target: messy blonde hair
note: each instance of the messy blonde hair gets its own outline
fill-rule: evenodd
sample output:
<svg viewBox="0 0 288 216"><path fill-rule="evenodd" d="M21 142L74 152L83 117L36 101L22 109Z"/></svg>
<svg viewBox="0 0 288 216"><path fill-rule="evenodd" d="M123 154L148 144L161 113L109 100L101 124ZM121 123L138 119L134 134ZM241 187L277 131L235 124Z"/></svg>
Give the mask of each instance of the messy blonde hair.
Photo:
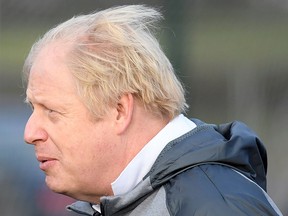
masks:
<svg viewBox="0 0 288 216"><path fill-rule="evenodd" d="M102 118L106 113L106 107L116 105L119 99L123 94L130 93L142 103L146 109L159 116L172 118L181 113L188 107L185 101L184 90L181 84L177 78L170 62L162 51L158 42L152 34L156 24L162 17L161 13L154 9L141 5L131 5L129 6L120 6L85 15L74 17L50 30L37 42L33 46L24 64L24 72L29 82L29 73L35 58L42 48L49 43L58 40L72 44L71 48L67 56L67 64L76 79L80 95L88 108L96 118Z"/></svg>

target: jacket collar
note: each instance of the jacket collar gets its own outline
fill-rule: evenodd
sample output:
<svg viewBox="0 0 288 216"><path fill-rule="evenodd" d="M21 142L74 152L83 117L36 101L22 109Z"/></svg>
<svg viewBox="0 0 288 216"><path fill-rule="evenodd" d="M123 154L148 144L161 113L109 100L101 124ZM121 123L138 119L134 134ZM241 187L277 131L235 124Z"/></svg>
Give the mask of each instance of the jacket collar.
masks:
<svg viewBox="0 0 288 216"><path fill-rule="evenodd" d="M76 212L80 214L91 216L97 216L97 211L93 209L92 205L90 203L82 201L78 201L72 204L67 206L66 208L67 210ZM101 215L100 212L99 215Z"/></svg>

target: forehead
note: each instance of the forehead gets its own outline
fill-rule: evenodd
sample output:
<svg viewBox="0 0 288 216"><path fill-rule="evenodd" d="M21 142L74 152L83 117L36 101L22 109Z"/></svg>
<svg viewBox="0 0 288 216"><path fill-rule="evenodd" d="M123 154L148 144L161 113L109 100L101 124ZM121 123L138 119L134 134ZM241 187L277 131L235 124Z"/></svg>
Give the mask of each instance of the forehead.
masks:
<svg viewBox="0 0 288 216"><path fill-rule="evenodd" d="M61 40L56 42L50 43L44 46L38 54L35 59L30 71L28 82L27 91L27 95L28 97L53 94L56 96L62 93L56 93L60 91L64 93L75 93L76 84L73 76L66 64L67 60L67 54L70 47L65 43L61 43Z"/></svg>

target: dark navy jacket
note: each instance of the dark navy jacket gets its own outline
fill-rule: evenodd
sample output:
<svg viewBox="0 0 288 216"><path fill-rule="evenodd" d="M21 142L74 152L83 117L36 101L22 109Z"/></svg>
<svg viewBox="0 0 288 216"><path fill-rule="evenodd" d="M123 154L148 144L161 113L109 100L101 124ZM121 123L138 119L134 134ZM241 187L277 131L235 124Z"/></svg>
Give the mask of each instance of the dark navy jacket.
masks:
<svg viewBox="0 0 288 216"><path fill-rule="evenodd" d="M261 142L254 133L244 124L239 122L235 122L218 126L206 124L193 118L198 127L171 142L163 149L150 171L134 189L126 194L119 196L101 197L101 211L104 216L117 215L144 216L217 216L246 215L282 215L281 213L266 193L266 183L267 161L266 150ZM90 203L79 201L68 207L68 209L87 215L101 215L92 208Z"/></svg>

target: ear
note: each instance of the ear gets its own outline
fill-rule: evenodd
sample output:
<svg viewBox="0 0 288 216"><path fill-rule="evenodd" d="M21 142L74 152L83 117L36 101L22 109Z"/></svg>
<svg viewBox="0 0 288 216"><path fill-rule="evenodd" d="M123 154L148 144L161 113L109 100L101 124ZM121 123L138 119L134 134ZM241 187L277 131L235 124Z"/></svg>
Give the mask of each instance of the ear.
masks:
<svg viewBox="0 0 288 216"><path fill-rule="evenodd" d="M116 133L118 134L122 134L127 129L131 122L133 113L134 105L134 98L132 94L131 93L127 93L127 94L122 95L119 101L118 102L116 109L117 111L116 120L115 118L116 124Z"/></svg>

